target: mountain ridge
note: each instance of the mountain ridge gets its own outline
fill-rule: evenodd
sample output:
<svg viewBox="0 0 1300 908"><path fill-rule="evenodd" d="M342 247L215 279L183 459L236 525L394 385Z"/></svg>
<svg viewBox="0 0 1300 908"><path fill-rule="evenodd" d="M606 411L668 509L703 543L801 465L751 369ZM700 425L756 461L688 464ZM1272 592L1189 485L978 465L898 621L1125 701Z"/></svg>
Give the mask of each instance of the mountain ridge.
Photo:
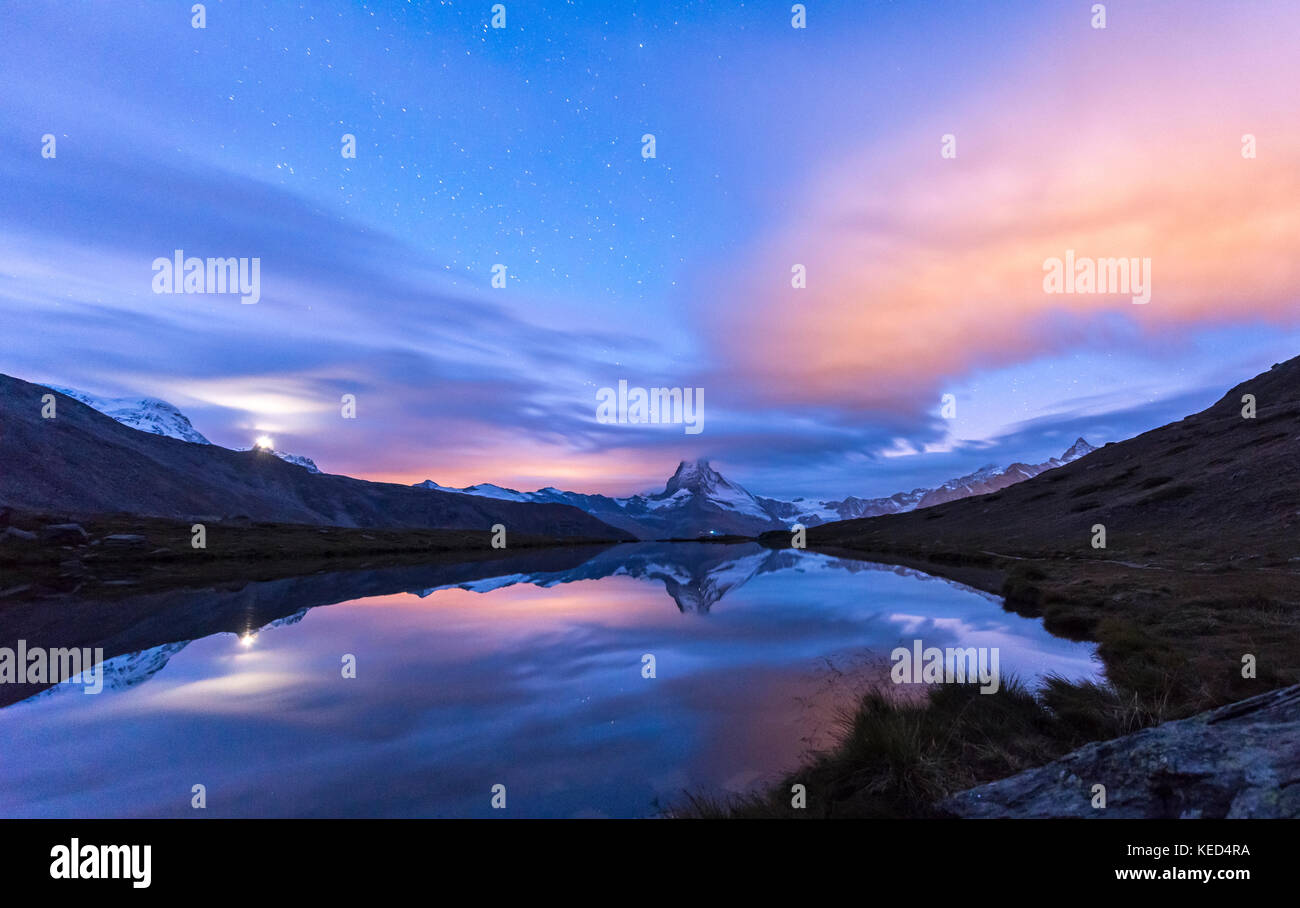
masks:
<svg viewBox="0 0 1300 908"><path fill-rule="evenodd" d="M102 398L77 389L55 385L43 386L72 398L134 429L197 444L209 445L213 443L198 431L179 408L167 401L152 397L130 398ZM313 473L322 472L311 458L271 449L266 449L282 460L302 467ZM245 451L253 450L256 445L231 450Z"/></svg>
<svg viewBox="0 0 1300 908"><path fill-rule="evenodd" d="M1047 551L1080 553L1091 558L1183 558L1192 551L1199 563L1248 558L1265 563L1300 556L1294 533L1300 522L1300 473L1295 456L1300 444L1300 356L1238 384L1206 409L1123 441L1108 444L1082 458L990 495L945 502L920 514L887 515L825 524L809 531L807 544L875 551L990 551L1020 556ZM1106 527L1106 549L1089 544L1097 524ZM1242 415L1246 395L1258 404L1253 418Z"/></svg>
<svg viewBox="0 0 1300 908"><path fill-rule="evenodd" d="M42 399L51 389L0 374L0 464L0 503L20 509L81 514L125 513L201 522L237 518L254 521L328 526L486 530L499 523L516 533L609 540L632 538L579 509L559 504L526 504L478 499L329 474L314 474L261 450L238 452L214 445L193 443L134 429L59 391L55 418L42 418Z"/></svg>
<svg viewBox="0 0 1300 908"><path fill-rule="evenodd" d="M993 492L1074 461L1096 449L1081 437L1063 455L1038 464L1014 463L1004 468L991 464L931 488L921 487L884 497L811 500L772 498L756 495L714 469L708 459L681 460L662 491L619 497L562 490L551 486L532 492L522 492L489 482L461 488L445 487L430 479L413 485L418 489L512 503L555 505L577 508L602 522L641 540L729 535L753 536L799 524L809 528L846 519L905 513L959 499ZM186 442L215 447L176 406L155 397L99 398L76 389L47 386L133 429ZM239 453L265 452L314 474L322 473L311 458L262 447L231 449Z"/></svg>
<svg viewBox="0 0 1300 908"><path fill-rule="evenodd" d="M811 527L845 519L904 513L954 500L996 491L1086 456L1097 449L1080 436L1066 452L1043 463L1031 465L1018 462L1003 469L992 465L934 488L920 488L888 497L868 499L853 497L809 503L803 498L788 500L758 496L714 470L707 459L682 460L661 492L620 498L594 494L569 492L549 487L530 493L486 483L461 488L445 487L429 479L415 485L419 488L517 501L564 503L580 508L643 539L690 538L713 535L753 535L789 527L796 523Z"/></svg>
<svg viewBox="0 0 1300 908"><path fill-rule="evenodd" d="M212 444L209 440L194 428L191 422L179 409L167 401L152 397L130 398L102 398L77 389L54 385L45 385L48 389L61 393L102 413L129 427L154 434L199 444Z"/></svg>

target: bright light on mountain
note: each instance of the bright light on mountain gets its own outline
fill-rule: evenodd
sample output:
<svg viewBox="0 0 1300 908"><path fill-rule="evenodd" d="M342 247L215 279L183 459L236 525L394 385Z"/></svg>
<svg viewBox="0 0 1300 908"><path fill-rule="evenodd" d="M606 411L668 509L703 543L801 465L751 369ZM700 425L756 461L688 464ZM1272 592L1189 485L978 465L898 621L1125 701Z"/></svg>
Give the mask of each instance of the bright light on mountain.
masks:
<svg viewBox="0 0 1300 908"><path fill-rule="evenodd" d="M269 436L263 435L256 439L254 446L255 448L270 451L274 450L273 440Z"/></svg>

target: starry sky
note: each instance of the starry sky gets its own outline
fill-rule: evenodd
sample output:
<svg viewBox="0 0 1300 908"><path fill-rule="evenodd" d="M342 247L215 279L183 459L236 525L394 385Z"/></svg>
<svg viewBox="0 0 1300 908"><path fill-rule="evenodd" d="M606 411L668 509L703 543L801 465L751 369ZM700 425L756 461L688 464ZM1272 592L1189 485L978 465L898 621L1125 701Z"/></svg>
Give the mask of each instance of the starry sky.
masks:
<svg viewBox="0 0 1300 908"><path fill-rule="evenodd" d="M156 396L176 403L213 442L239 448L269 434L279 449L313 457L324 470L375 479L627 493L659 488L680 459L703 457L750 490L767 495L888 495L997 463L1046 460L1083 435L1095 444L1123 439L1206 407L1234 384L1300 352L1300 7L1289 0L1233 4L1192 0L1107 3L1106 29L1092 28L1091 2L807 2L807 28L792 28L790 2L506 2L506 28L491 28L491 2L207 2L205 29L192 28L191 2L7 3L0 12L0 372L108 396ZM1082 255L1151 258L1152 299L1141 307L1124 295L1044 294L1042 262L1070 248ZM155 295L151 262L180 248L188 255L260 258L261 300L254 306L224 294ZM595 394L622 379L634 386L704 388L704 430L598 423ZM357 419L340 417L343 394L356 395ZM792 265L807 267L807 287L791 287ZM356 136L356 158L340 154L344 134ZM491 286L496 263L506 265L506 287ZM941 416L943 394L956 399L955 418ZM940 155L944 135L955 136L956 157ZM1243 157L1243 134L1255 136L1256 157ZM45 134L56 137L55 158L41 155ZM643 135L655 135L655 157L643 158Z"/></svg>

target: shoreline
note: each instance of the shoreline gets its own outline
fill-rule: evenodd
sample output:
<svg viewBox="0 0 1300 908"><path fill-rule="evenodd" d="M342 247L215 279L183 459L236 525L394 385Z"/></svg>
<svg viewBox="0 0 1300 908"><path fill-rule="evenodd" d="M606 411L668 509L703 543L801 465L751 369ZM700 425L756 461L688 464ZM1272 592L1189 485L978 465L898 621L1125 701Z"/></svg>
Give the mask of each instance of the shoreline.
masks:
<svg viewBox="0 0 1300 908"><path fill-rule="evenodd" d="M7 600L18 597L128 594L202 584L279 579L320 572L368 568L381 559L383 567L429 563L491 562L530 552L617 545L624 540L511 533L504 548L493 548L490 530L426 530L357 528L241 521L208 522L204 549L193 548L190 523L168 519L127 515L57 515L14 512L0 531L0 616ZM68 544L42 539L43 529L74 523L86 533L83 540L73 530L67 533ZM2 536L11 527L32 535L31 539ZM140 537L114 540L109 537Z"/></svg>
<svg viewBox="0 0 1300 908"><path fill-rule="evenodd" d="M1143 562L1039 550L953 550L952 545L882 544L879 534L849 535L842 526L820 533L810 529L807 550L833 556L903 565L1000 595L1006 611L1042 620L1046 630L1059 637L1096 643L1107 682L1072 683L1052 678L1036 693L1014 679L995 695L980 696L971 685L939 685L921 703L899 699L889 688L866 690L836 745L809 758L775 784L747 795L688 794L665 815L684 818L951 817L955 796L978 786L1003 781L1070 756L1081 748L1196 716L1300 683L1294 654L1300 651L1300 623L1295 606L1300 573L1273 563L1248 569L1227 561L1185 563L1153 550ZM771 548L788 548L788 534L774 533L759 539ZM790 791L800 783L806 790L806 807L792 807ZM1256 658L1255 677L1241 677L1243 654Z"/></svg>
<svg viewBox="0 0 1300 908"><path fill-rule="evenodd" d="M1044 628L1058 637L1096 643L1107 684L1052 681L1036 693L1011 680L996 695L974 697L960 686L936 688L922 701L893 699L888 690L865 691L837 744L805 761L778 784L744 797L691 794L664 812L670 817L837 816L925 817L949 815L939 804L974 786L993 783L1067 756L1081 747L1205 712L1300 681L1291 653L1300 652L1300 622L1293 617L1300 573L1280 563L1245 567L1228 560L1187 562L1150 549L1139 562L1118 551L1109 558L1005 546L1003 550L908 543L905 533L882 541L883 530L853 536L836 526L810 530L807 552L907 567L1000 596L1004 610L1043 621ZM588 557L621 541L513 535L507 549L493 549L489 530L388 530L227 521L208 524L208 549L192 550L189 524L163 518L9 513L7 524L38 538L0 543L0 613L33 629L43 602L84 598L95 607L79 610L78 620L94 625L95 610L107 602L187 587L221 588L345 573L376 575L412 570L496 570L492 563L529 558ZM39 541L42 528L77 522L87 539L71 546ZM788 548L789 534L771 533L755 538L727 537L672 541L729 543L754 542L774 550ZM787 792L796 781L808 787L807 809L792 809ZM1245 680L1237 669L1243 652L1258 659L1258 677ZM109 544L112 536L143 537L143 542Z"/></svg>

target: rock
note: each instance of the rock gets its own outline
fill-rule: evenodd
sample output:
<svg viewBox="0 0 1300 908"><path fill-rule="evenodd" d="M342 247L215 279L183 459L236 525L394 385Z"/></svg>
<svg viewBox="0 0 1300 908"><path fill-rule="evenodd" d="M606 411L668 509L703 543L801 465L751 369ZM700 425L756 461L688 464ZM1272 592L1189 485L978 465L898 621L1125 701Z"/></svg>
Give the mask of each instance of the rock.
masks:
<svg viewBox="0 0 1300 908"><path fill-rule="evenodd" d="M1045 766L956 794L938 807L957 816L976 818L1020 817L1025 818L1300 818L1300 759L1300 684L1234 703L1184 720L1170 722L1110 741L1091 744ZM1092 808L1093 785L1105 785L1106 808Z"/></svg>
<svg viewBox="0 0 1300 908"><path fill-rule="evenodd" d="M88 534L79 524L68 523L47 525L40 530L40 540L43 544L52 545L82 545L88 541Z"/></svg>
<svg viewBox="0 0 1300 908"><path fill-rule="evenodd" d="M9 527L0 533L0 544L11 542L31 542L35 541L37 537L35 533L23 530L13 527Z"/></svg>
<svg viewBox="0 0 1300 908"><path fill-rule="evenodd" d="M103 547L113 549L123 549L142 548L148 544L146 537L142 535L130 534L114 534L103 537L102 541Z"/></svg>

